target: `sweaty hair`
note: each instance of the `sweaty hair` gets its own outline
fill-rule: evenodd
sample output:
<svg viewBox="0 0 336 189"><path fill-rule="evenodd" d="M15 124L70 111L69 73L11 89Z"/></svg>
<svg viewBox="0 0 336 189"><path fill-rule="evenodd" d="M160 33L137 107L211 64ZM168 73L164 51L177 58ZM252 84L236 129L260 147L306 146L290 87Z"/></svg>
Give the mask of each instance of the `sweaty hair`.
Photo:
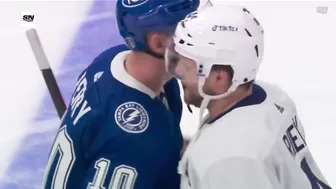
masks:
<svg viewBox="0 0 336 189"><path fill-rule="evenodd" d="M234 72L231 66L227 65L213 65L211 71L211 72L215 71L213 72L220 71L224 71L228 73L229 74L230 82L233 78ZM246 90L248 90L254 82L254 80L252 80L248 82L241 85L239 86Z"/></svg>

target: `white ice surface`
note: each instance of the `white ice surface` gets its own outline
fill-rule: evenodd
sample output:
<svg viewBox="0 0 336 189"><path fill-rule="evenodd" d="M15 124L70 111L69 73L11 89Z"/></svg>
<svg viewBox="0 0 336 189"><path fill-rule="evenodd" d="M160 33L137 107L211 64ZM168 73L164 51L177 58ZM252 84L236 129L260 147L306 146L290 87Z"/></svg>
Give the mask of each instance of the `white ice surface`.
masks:
<svg viewBox="0 0 336 189"><path fill-rule="evenodd" d="M2 107L0 110L1 129L0 146L0 177L1 177L11 161L20 141L25 134L29 132L28 128L34 128L29 126L32 116L35 115L43 94L46 90L43 79L24 33L27 28L20 25L21 17L21 12L36 12L35 21L37 30L51 65L56 73L63 57L76 32L88 9L91 5L92 1L74 2L40 2L0 2L0 15L4 18L0 26L0 84L1 94L0 103Z"/></svg>

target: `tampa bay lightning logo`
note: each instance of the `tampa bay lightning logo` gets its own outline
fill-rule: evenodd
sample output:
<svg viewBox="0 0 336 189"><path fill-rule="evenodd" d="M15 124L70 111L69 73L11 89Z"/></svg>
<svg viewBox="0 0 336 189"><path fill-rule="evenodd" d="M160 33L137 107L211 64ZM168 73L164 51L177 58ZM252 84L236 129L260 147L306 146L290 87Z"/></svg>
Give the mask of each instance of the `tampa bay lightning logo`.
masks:
<svg viewBox="0 0 336 189"><path fill-rule="evenodd" d="M139 6L147 2L149 0L122 0L122 3L124 7L132 8L135 7Z"/></svg>
<svg viewBox="0 0 336 189"><path fill-rule="evenodd" d="M149 123L149 119L148 115L146 111L139 103L133 102L128 102L121 104L116 110L115 114L115 118L116 122L120 128L127 132L134 133L139 133L144 132L147 128Z"/></svg>

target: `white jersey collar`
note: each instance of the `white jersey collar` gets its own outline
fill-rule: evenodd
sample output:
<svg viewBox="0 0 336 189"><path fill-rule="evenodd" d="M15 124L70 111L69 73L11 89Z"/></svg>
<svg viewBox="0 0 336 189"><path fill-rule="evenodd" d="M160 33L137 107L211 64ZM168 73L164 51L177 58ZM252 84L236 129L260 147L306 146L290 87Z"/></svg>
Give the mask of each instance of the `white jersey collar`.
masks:
<svg viewBox="0 0 336 189"><path fill-rule="evenodd" d="M127 50L129 51L125 51L121 52L115 56L111 63L111 67L110 67L112 75L112 76L120 82L127 86L135 89L141 92L146 94L152 98L153 100L156 96L155 92L143 84L127 73L124 66L124 62L126 58L126 57L131 51Z"/></svg>

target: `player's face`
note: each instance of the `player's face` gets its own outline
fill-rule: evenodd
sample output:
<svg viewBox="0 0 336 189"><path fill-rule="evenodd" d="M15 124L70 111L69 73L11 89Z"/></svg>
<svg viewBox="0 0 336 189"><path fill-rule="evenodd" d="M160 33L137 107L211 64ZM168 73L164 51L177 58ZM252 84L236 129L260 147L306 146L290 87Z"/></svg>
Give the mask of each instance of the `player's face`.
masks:
<svg viewBox="0 0 336 189"><path fill-rule="evenodd" d="M180 80L181 80L182 86L184 90L184 101L188 104L195 105L193 106L199 107L201 103L202 99L198 91L198 82L197 69L196 62L175 52L174 48L173 48L167 52L166 53L166 66L168 73Z"/></svg>
<svg viewBox="0 0 336 189"><path fill-rule="evenodd" d="M171 41L166 42L169 44L165 54L165 60L167 73L171 74L174 77L180 80L181 80L182 85L184 90L184 101L188 104L195 105L193 106L199 107L202 101L202 98L198 91L198 74L197 65L195 61L184 56L180 54L175 51L175 44Z"/></svg>
<svg viewBox="0 0 336 189"><path fill-rule="evenodd" d="M231 85L231 78L228 72L224 70L212 70L209 75L206 79L204 84L203 87L203 92L208 95L213 96L222 94L226 92L228 92L227 91Z"/></svg>
<svg viewBox="0 0 336 189"><path fill-rule="evenodd" d="M179 78L181 81L184 92L184 101L188 104L195 105L193 106L200 107L201 103L203 99L199 93L198 90L198 82L197 69L196 62L188 58L181 55L180 56L180 60L178 65L176 68L176 74Z"/></svg>

